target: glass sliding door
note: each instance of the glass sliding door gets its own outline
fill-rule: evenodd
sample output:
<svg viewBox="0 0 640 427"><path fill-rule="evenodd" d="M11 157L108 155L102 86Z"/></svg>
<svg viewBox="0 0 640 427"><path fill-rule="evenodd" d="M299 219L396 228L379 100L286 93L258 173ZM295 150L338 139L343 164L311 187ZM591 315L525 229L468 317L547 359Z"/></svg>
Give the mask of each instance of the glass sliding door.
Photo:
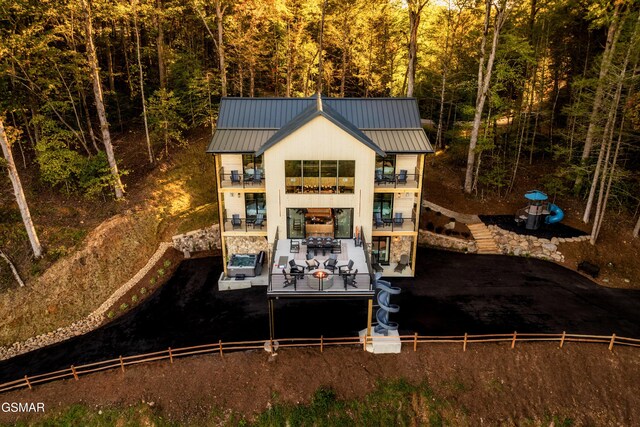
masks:
<svg viewBox="0 0 640 427"><path fill-rule="evenodd" d="M265 193L246 193L245 198L246 218L248 219L255 220L257 213L262 213L266 219L266 197Z"/></svg>
<svg viewBox="0 0 640 427"><path fill-rule="evenodd" d="M349 239L353 237L353 216L354 208L338 208L333 210L334 214L335 228L334 237L340 239Z"/></svg>
<svg viewBox="0 0 640 427"><path fill-rule="evenodd" d="M383 219L391 219L393 210L393 203L394 193L374 193L374 198L373 213L380 213Z"/></svg>
<svg viewBox="0 0 640 427"><path fill-rule="evenodd" d="M287 208L287 238L292 239L301 239L305 238L305 216L306 210L299 208Z"/></svg>
<svg viewBox="0 0 640 427"><path fill-rule="evenodd" d="M372 236L372 249L373 263L376 259L381 265L389 265L390 253L390 236Z"/></svg>

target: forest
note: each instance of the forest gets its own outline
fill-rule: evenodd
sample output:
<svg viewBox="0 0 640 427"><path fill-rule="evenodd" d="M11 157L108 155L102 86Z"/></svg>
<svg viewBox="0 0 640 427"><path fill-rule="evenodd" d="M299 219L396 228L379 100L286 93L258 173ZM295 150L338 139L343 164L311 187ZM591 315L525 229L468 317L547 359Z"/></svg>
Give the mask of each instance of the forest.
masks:
<svg viewBox="0 0 640 427"><path fill-rule="evenodd" d="M474 195L490 193L502 196L510 193L528 165L543 165L546 172L539 187L552 195L570 195L583 201L582 221L590 224L594 245L607 212L614 210L633 218L635 238L639 233L640 181L640 83L640 7L632 0L115 0L0 0L0 143L3 149L0 216L9 217L17 200L26 232L18 234L5 228L0 231L0 251L27 245L37 259L44 252L28 207L43 187L72 200L126 199L127 170L121 167L116 137L135 131L145 140L138 159L153 168L170 158L177 148L189 144L188 134L195 129L214 130L220 97L307 97L319 90L327 97L416 97L434 148L457 154L458 164L466 169L463 192ZM26 176L30 186L22 187Z"/></svg>

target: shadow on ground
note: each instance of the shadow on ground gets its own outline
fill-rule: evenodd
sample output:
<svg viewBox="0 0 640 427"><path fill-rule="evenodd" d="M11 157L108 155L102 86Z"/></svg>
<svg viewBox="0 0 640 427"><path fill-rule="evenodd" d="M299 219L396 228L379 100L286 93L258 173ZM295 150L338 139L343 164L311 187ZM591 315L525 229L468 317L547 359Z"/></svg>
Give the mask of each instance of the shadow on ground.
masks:
<svg viewBox="0 0 640 427"><path fill-rule="evenodd" d="M558 332L601 334L616 334L629 337L640 337L640 326L637 321L637 314L640 310L640 291L603 288L583 276L553 263L527 258L462 254L419 248L416 278L395 279L391 282L404 290L393 302L400 305L400 312L391 317L400 324L402 334L417 332L422 335L444 335L469 333ZM5 361L0 363L0 382L100 360L173 348L223 341L260 340L268 337L268 312L265 288L221 292L217 291L217 279L222 269L221 258L205 258L184 261L169 282L130 312L91 333ZM279 300L275 302L275 337L320 337L353 336L366 326L367 303L363 300L350 301L330 299L317 301Z"/></svg>

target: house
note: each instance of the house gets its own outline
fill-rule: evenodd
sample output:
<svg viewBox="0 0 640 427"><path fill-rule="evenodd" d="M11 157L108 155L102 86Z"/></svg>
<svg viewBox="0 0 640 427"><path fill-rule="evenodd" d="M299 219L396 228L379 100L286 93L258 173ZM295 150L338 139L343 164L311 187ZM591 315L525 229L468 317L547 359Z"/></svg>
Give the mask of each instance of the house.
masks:
<svg viewBox="0 0 640 427"><path fill-rule="evenodd" d="M268 285L268 295L275 297L311 294L373 296L372 275L377 270L384 276L414 276L425 156L432 148L421 125L416 100L412 98L326 98L318 95L310 98L225 98L221 100L217 127L207 151L214 154L224 269L220 284Z"/></svg>

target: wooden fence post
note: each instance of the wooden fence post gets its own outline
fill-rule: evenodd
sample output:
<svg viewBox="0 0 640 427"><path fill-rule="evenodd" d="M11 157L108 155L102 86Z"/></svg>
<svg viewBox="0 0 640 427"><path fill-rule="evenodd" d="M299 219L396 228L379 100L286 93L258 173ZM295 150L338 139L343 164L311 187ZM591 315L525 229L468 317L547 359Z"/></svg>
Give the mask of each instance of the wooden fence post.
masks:
<svg viewBox="0 0 640 427"><path fill-rule="evenodd" d="M367 343L368 337L366 333L365 333L363 337L363 349L366 353L367 346Z"/></svg>
<svg viewBox="0 0 640 427"><path fill-rule="evenodd" d="M418 351L417 350L418 338L418 333L414 333L414 352Z"/></svg>
<svg viewBox="0 0 640 427"><path fill-rule="evenodd" d="M24 376L27 385L30 390L32 390L32 386L29 380L27 375L25 375L25 378Z"/></svg>
<svg viewBox="0 0 640 427"><path fill-rule="evenodd" d="M123 357L121 356L119 356L120 363L122 372L124 373L125 371L124 363L123 361Z"/></svg>
<svg viewBox="0 0 640 427"><path fill-rule="evenodd" d="M616 335L615 333L613 334L612 334L608 349L610 350L608 351L612 351L615 341Z"/></svg>
<svg viewBox="0 0 640 427"><path fill-rule="evenodd" d="M463 352L466 352L467 343L467 339L468 335L465 331L463 345Z"/></svg>
<svg viewBox="0 0 640 427"><path fill-rule="evenodd" d="M563 348L563 346L566 336L566 331L563 331L561 338L561 339L560 343L559 348Z"/></svg>
<svg viewBox="0 0 640 427"><path fill-rule="evenodd" d="M168 350L169 355L170 363L173 364L173 360L172 349L173 348L169 347Z"/></svg>
<svg viewBox="0 0 640 427"><path fill-rule="evenodd" d="M323 352L323 335L321 335L320 340L320 350L322 354Z"/></svg>
<svg viewBox="0 0 640 427"><path fill-rule="evenodd" d="M74 366L75 365L71 365L71 367L70 367L75 380L78 381L79 379L78 374L77 376L77 372Z"/></svg>
<svg viewBox="0 0 640 427"><path fill-rule="evenodd" d="M516 341L517 333L518 332L514 331L513 337L511 345L511 349L514 349Z"/></svg>
<svg viewBox="0 0 640 427"><path fill-rule="evenodd" d="M223 341L219 340L219 353L222 358L223 356L223 349L222 342Z"/></svg>

